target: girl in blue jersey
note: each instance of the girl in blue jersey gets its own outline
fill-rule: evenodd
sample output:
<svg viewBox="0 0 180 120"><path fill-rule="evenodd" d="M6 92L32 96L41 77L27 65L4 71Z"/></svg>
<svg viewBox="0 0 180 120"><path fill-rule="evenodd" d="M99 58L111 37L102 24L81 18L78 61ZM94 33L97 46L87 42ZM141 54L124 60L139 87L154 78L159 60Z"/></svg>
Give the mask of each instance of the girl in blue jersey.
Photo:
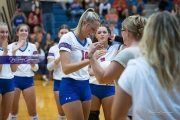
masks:
<svg viewBox="0 0 180 120"><path fill-rule="evenodd" d="M34 71L37 71L38 69L38 64L19 64L17 69L15 73L14 71L14 76L13 80L14 80L15 91L12 109L11 108L10 120L17 120L17 116L19 107L19 100L21 92L22 92L24 98L27 106L29 116L31 117L31 120L39 120L36 110L36 100L34 84ZM22 42L23 42L23 45L17 50L16 55L19 56L38 56L38 53L35 45L29 42L27 42L27 40L29 33L29 28L26 24L22 24L17 27L16 32L15 40L13 41L17 41L9 45L9 51L12 51L12 46L17 43Z"/></svg>
<svg viewBox="0 0 180 120"><path fill-rule="evenodd" d="M59 43L60 56L63 56L59 59L61 60L62 69L64 74L63 74L61 83L60 88L60 102L62 106L62 108L68 120L88 120L89 112L90 112L91 98L91 93L89 83L89 75L88 70L89 60L85 58L88 54L88 51L90 46L92 42L90 38L89 39L90 35L95 34L96 30L99 28L100 24L100 18L98 14L92 9L87 9L82 15L80 18L78 25L75 29L75 30L64 35L62 37ZM90 57L89 55L88 58Z"/></svg>
<svg viewBox="0 0 180 120"><path fill-rule="evenodd" d="M17 68L17 64L0 64L0 120L5 120L7 119L13 102L14 92L14 84L12 79L14 76L12 72L15 72ZM22 43L17 44L13 45L12 50L12 52L9 52L8 49L8 28L6 23L0 22L0 56L2 57L1 60L6 56L14 56L16 55L16 51L22 46Z"/></svg>
<svg viewBox="0 0 180 120"><path fill-rule="evenodd" d="M49 71L55 70L53 71L54 87L54 95L56 103L58 110L59 115L58 116L58 120L66 120L66 117L60 105L59 98L59 89L62 77L63 72L62 71L60 60L60 56L59 51L58 44L50 48L47 59L48 59L48 62L47 67ZM67 25L64 24L60 26L59 29L58 36L60 40L62 36L70 31L70 27Z"/></svg>

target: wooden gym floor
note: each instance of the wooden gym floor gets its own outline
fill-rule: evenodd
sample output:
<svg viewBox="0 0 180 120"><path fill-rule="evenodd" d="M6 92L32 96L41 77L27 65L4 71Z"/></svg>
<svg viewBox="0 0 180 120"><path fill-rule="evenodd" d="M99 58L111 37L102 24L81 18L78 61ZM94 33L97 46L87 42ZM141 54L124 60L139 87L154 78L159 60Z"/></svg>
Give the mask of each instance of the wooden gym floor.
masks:
<svg viewBox="0 0 180 120"><path fill-rule="evenodd" d="M39 120L58 120L58 114L56 105L53 92L53 80L48 80L50 81L46 82L42 80L34 80L35 87L36 93L36 106L39 118L41 119ZM23 97L21 93L21 95L19 103L19 107L18 120L30 120L30 118L28 114L26 105ZM100 115L100 120L104 120L103 112L101 108Z"/></svg>

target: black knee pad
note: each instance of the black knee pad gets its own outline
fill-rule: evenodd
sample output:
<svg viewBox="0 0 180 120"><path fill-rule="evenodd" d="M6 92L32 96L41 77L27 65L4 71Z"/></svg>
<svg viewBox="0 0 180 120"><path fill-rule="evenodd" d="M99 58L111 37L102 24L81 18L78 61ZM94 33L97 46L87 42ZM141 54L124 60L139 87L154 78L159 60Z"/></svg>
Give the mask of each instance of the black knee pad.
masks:
<svg viewBox="0 0 180 120"><path fill-rule="evenodd" d="M89 119L87 120L99 120L99 112L100 114L99 110L97 111L90 111Z"/></svg>

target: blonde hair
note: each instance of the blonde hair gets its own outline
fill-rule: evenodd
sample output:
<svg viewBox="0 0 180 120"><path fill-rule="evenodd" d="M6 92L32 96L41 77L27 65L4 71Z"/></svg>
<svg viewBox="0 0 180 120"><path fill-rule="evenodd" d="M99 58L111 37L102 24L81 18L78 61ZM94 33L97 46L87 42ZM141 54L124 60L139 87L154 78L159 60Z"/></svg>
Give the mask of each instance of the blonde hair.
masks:
<svg viewBox="0 0 180 120"><path fill-rule="evenodd" d="M135 38L140 40L141 39L143 35L143 31L145 26L147 22L147 19L144 17L137 15L132 15L134 16L130 16L123 21L122 24L122 28L129 31L133 36L134 38L135 36Z"/></svg>
<svg viewBox="0 0 180 120"><path fill-rule="evenodd" d="M7 26L7 24L3 22L0 22L0 26Z"/></svg>
<svg viewBox="0 0 180 120"><path fill-rule="evenodd" d="M22 26L26 26L28 30L28 34L30 30L30 29L28 25L26 24L21 24L19 25L18 25L15 31L15 37L13 38L13 42L17 42L19 39L19 37L17 35L18 32ZM28 35L28 37L29 37L29 36ZM27 41L28 41L28 40L27 39Z"/></svg>
<svg viewBox="0 0 180 120"><path fill-rule="evenodd" d="M152 15L149 19L144 31L144 33L141 44L140 45L140 50L142 54L150 65L152 66L155 71L157 76L160 83L164 89L168 90L172 89L174 85L179 86L180 84L180 53L179 55L180 49L180 27L179 23L175 17L170 13L166 11L162 12L158 12Z"/></svg>
<svg viewBox="0 0 180 120"><path fill-rule="evenodd" d="M85 20L91 23L95 21L99 21L100 23L100 18L98 14L93 10L95 9L89 8L81 15L81 16L77 26L75 29L76 31L77 29L77 33L80 33L80 31L82 27L82 21Z"/></svg>

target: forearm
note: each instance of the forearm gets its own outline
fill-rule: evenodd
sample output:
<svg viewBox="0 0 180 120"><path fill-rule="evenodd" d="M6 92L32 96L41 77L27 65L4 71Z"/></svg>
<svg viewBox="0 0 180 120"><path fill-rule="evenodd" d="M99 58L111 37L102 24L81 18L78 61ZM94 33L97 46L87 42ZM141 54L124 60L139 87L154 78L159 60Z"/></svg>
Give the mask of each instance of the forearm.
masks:
<svg viewBox="0 0 180 120"><path fill-rule="evenodd" d="M57 64L56 65L55 61L56 60L52 61L51 62L47 64L47 68L50 72L51 71L55 68Z"/></svg>
<svg viewBox="0 0 180 120"><path fill-rule="evenodd" d="M19 64L11 64L11 68L12 72L16 72L17 69ZM16 52L12 52L12 56L16 56Z"/></svg>
<svg viewBox="0 0 180 120"><path fill-rule="evenodd" d="M38 64L29 64L31 65L31 69L34 71L37 71L39 68Z"/></svg>
<svg viewBox="0 0 180 120"><path fill-rule="evenodd" d="M68 64L66 66L62 66L62 69L65 74L69 74L73 72L77 71L88 65L89 65L90 61L89 63L89 59L85 59L87 60L84 60L80 62Z"/></svg>

